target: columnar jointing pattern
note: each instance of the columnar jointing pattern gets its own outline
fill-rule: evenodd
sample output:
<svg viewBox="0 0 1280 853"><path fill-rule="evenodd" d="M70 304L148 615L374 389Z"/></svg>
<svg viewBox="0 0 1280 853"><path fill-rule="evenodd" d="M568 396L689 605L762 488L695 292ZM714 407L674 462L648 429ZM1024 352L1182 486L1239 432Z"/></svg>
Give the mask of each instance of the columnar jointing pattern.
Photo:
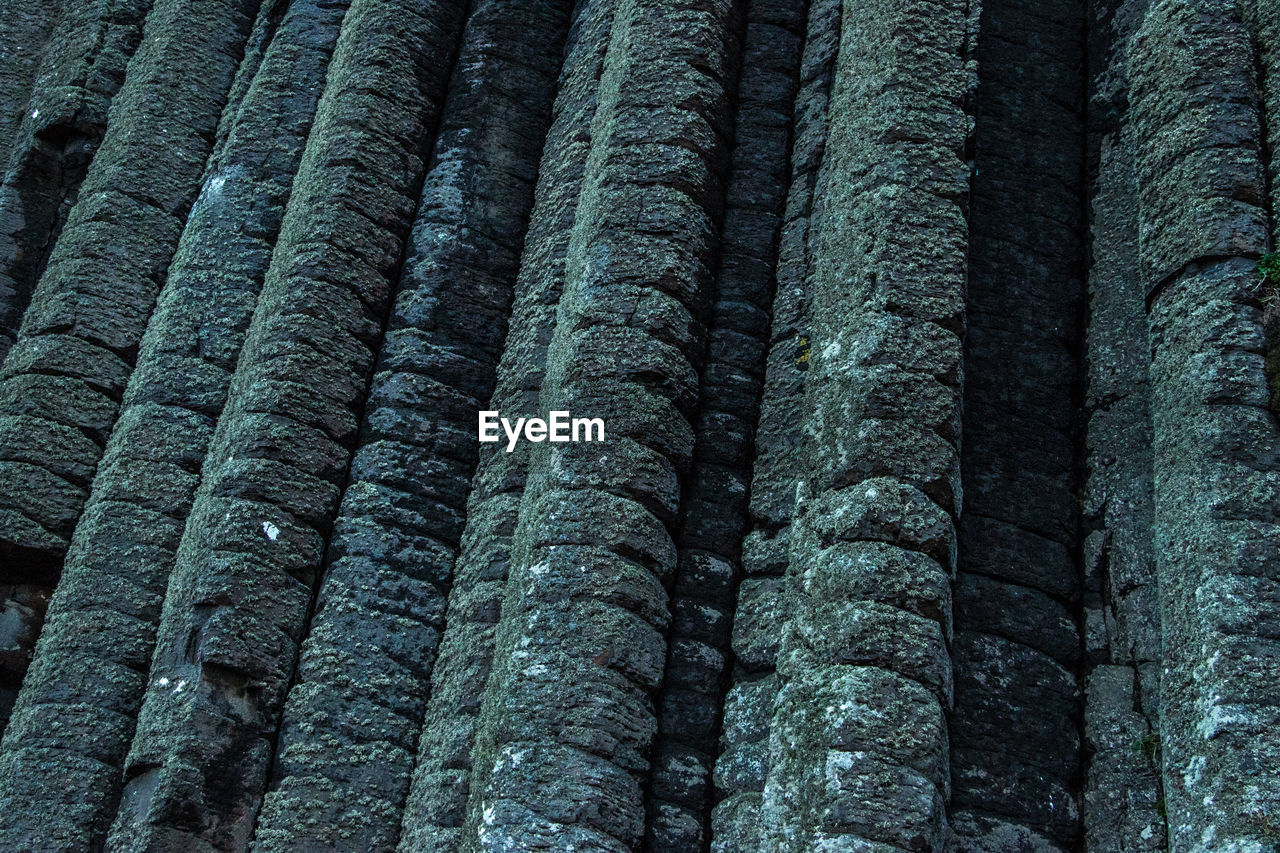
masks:
<svg viewBox="0 0 1280 853"><path fill-rule="evenodd" d="M954 515L959 511L959 394L966 230L963 208L968 186L962 160L969 122L963 111L966 10L961 3L887 1L844 8L820 185L825 205L815 236L809 313L811 374L806 389L797 514L791 530L786 593L793 598L777 657L779 684L771 726L768 770L763 795L761 845L764 849L795 850L861 845L869 849L940 849L946 838L949 782L946 712L951 702L950 577L955 557Z"/></svg>
<svg viewBox="0 0 1280 853"><path fill-rule="evenodd" d="M7 846L56 840L71 850L104 835L119 788L121 769L144 691L165 589L199 477L200 467L223 404L269 260L346 2L294 2L282 21L264 15L259 32L272 34L262 56L246 58L213 155L153 315L82 520L76 530L33 665L0 752L0 800L16 812L20 803L55 803L5 827ZM101 797L92 802L82 795L87 788Z"/></svg>
<svg viewBox="0 0 1280 853"><path fill-rule="evenodd" d="M1129 49L1141 200L1141 264L1148 295L1154 435L1154 538L1164 636L1164 668L1161 691L1164 785L1172 849L1253 850L1276 841L1275 820L1280 808L1280 700L1273 687L1280 674L1280 577L1280 528L1275 509L1280 498L1280 459L1264 370L1265 350L1256 261L1268 246L1262 131L1253 79L1256 66L1248 35L1231 2L1153 2Z"/></svg>
<svg viewBox="0 0 1280 853"><path fill-rule="evenodd" d="M124 78L127 63L138 45L151 0L117 0L113 2L68 2L46 45L34 31L25 33L40 48L38 70L24 88L18 80L9 81L24 96L11 125L0 125L4 147L0 152L4 173L0 186L0 359L7 353L60 227L107 125L109 107ZM25 20L34 25L32 9L46 4L25 4L9 21L11 26Z"/></svg>
<svg viewBox="0 0 1280 853"><path fill-rule="evenodd" d="M328 565L284 716L273 783L256 832L255 849L304 851L337 844L364 849L394 849L410 780L476 453L475 416L490 396L536 176L537 160L548 118L571 3L542 0L477 0L466 26L396 300L368 397L361 437L328 553Z"/></svg>
<svg viewBox="0 0 1280 853"><path fill-rule="evenodd" d="M712 771L716 755L743 538L746 531L753 439L763 381L775 263L788 183L791 113L796 91L805 19L804 4L753 0L747 6L733 150L707 357L701 376L702 408L697 419L695 452L677 538L678 562L671 604L672 620L650 781L649 818L645 846L650 851L700 851L706 848L712 796Z"/></svg>
<svg viewBox="0 0 1280 853"><path fill-rule="evenodd" d="M1081 534L1085 709L1085 780L1081 807L1086 850L1166 850L1167 846L1159 768L1159 689L1161 662L1160 610L1151 537L1153 503L1149 369L1144 290L1139 269L1139 209L1127 62L1127 43L1142 21L1148 0L1105 0L1090 8L1088 143L1091 265L1089 269L1085 367L1085 434Z"/></svg>
<svg viewBox="0 0 1280 853"><path fill-rule="evenodd" d="M336 506L425 166L427 142L436 123L464 12L463 3L356 0L347 12L326 85L225 409L216 429L167 591L143 707L126 766L127 783L109 844L114 849L214 850L243 848L249 838L265 786L268 761Z"/></svg>
<svg viewBox="0 0 1280 853"><path fill-rule="evenodd" d="M720 798L712 813L712 848L725 851L755 848L759 842L761 797L768 765L769 722L778 685L775 669L779 637L787 607L783 588L798 469L799 424L803 423L804 376L808 366L808 298L810 275L810 234L823 206L817 187L827 136L827 116L840 34L841 4L836 0L811 0L792 124L791 175L779 241L772 323L757 429L749 510L752 529L743 542L743 578L739 584L731 638L734 666L722 713L721 753L716 763L714 780Z"/></svg>
<svg viewBox="0 0 1280 853"><path fill-rule="evenodd" d="M58 2L16 4L8 8L0 23L0 94L0 139L0 163L7 163L15 134L22 120L35 78L52 31L59 20L62 4Z"/></svg>
<svg viewBox="0 0 1280 853"><path fill-rule="evenodd" d="M457 564L421 738L420 753L403 821L400 851L452 851L460 849L472 774L472 754L482 697L494 663L495 632L510 565L511 539L526 478L530 443L521 443L509 454L500 447L485 444L468 505L467 520ZM582 182L596 104L596 90L618 0L595 0L577 3L550 127L547 135L504 350L488 409L506 412L534 413L559 298L564 286L567 250Z"/></svg>
<svg viewBox="0 0 1280 853"><path fill-rule="evenodd" d="M641 788L656 724L652 696L662 677L668 612L664 583L675 569L676 554L670 531L679 503L678 475L688 468L693 448L692 416L698 400L697 364L706 345L701 322L726 154L728 84L735 48L730 3L627 1L616 12L600 78L592 134L539 409L611 412L612 440L606 445L544 445L534 452L512 544L511 571L496 637L497 653L481 709L466 827L464 844L482 849L633 849L645 829Z"/></svg>
<svg viewBox="0 0 1280 853"><path fill-rule="evenodd" d="M1275 244L1280 136L1280 4L1247 0L10 0L0 12L0 711L0 849L20 851L604 851L1265 852L1280 843L1280 434L1280 304L1257 264ZM603 443L477 442L479 410L518 419L561 411L605 420Z"/></svg>
<svg viewBox="0 0 1280 853"><path fill-rule="evenodd" d="M1077 0L983 0L976 56L980 72L976 103L965 361L963 468L965 495L955 599L956 704L952 719L953 819L959 850L1073 850L1080 830L1075 785L1080 762L1080 709L1075 668L1080 655L1076 484L1077 360L1083 279L1083 4Z"/></svg>
<svg viewBox="0 0 1280 853"><path fill-rule="evenodd" d="M0 674L0 686L17 689L48 589L53 586L118 411L146 325L195 196L218 123L258 5L254 0L167 1L153 7L125 84L112 103L107 132L25 314L19 335L0 368L0 556L5 562L5 582L35 589L16 616L34 624L14 640L19 649Z"/></svg>

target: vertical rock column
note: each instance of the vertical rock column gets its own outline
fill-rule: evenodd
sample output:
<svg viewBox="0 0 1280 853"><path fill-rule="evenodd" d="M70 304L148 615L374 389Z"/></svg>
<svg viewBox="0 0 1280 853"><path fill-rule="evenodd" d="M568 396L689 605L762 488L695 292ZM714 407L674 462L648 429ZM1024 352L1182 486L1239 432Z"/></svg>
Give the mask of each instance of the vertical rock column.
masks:
<svg viewBox="0 0 1280 853"><path fill-rule="evenodd" d="M274 738L366 394L368 379L394 287L465 10L461 1L357 0L348 10L253 320L206 462L166 595L144 703L126 766L126 786L107 849L114 851L239 851L247 845L268 774Z"/></svg>
<svg viewBox="0 0 1280 853"><path fill-rule="evenodd" d="M743 543L742 567L745 575L738 587L732 626L733 684L724 701L720 750L714 779L719 801L712 812L713 849L727 851L750 850L759 844L761 794L767 770L769 725L778 683L775 671L778 642L786 614L785 576L791 520L794 512L800 428L804 415L804 381L809 365L808 299L812 273L810 236L821 213L824 198L817 187L828 130L828 110L840 39L841 0L813 0L809 4L798 90L792 118L791 176L779 241L775 294L763 392L754 443L754 459L749 510L753 529Z"/></svg>
<svg viewBox="0 0 1280 853"><path fill-rule="evenodd" d="M124 78L127 63L138 46L145 18L152 5L151 0L115 0L111 2L69 1L46 48L33 86L23 91L31 95L15 126L17 133L5 135L4 177L0 183L0 360L7 353L58 232L106 129L109 107Z"/></svg>
<svg viewBox="0 0 1280 853"><path fill-rule="evenodd" d="M825 208L816 237L810 318L811 344L798 515L792 527L787 580L794 600L778 654L780 688L775 703L762 812L762 850L799 850L857 846L872 849L940 849L946 836L945 802L949 789L946 713L951 700L950 581L955 551L954 515L958 512L961 337L965 273L967 172L962 161L968 131L964 58L967 10L959 1L887 0L844 6L823 173Z"/></svg>
<svg viewBox="0 0 1280 853"><path fill-rule="evenodd" d="M1280 128L1280 4L1266 0L1238 0L1251 36L1262 99L1262 123L1265 136L1263 151L1269 189L1268 210L1271 221L1271 250L1275 250L1280 244L1280 219L1276 216L1280 208ZM1280 411L1280 308L1275 295L1280 292L1280 281L1268 283L1264 296L1265 302L1264 325L1267 341L1267 373L1270 385L1272 411Z"/></svg>
<svg viewBox="0 0 1280 853"><path fill-rule="evenodd" d="M711 778L726 683L730 636L747 514L753 440L762 386L779 235L788 186L791 119L798 79L806 4L800 0L751 0L747 6L733 153L708 354L701 378L702 409L696 423L695 465L690 476L678 538L678 570L671 603L672 621L649 791L646 848L657 853L704 850L711 805Z"/></svg>
<svg viewBox="0 0 1280 853"><path fill-rule="evenodd" d="M1076 671L1080 659L1077 464L1080 322L1084 292L1084 6L1080 0L983 0L977 46L978 79L965 356L963 475L965 497L954 608L956 693L952 722L953 822L959 850L997 850L1020 844L1039 850L1072 850L1079 835L1080 698Z"/></svg>
<svg viewBox="0 0 1280 853"><path fill-rule="evenodd" d="M27 590L16 601L18 635L4 638L8 660L0 670L0 687L17 690L47 601L110 431L145 328L193 201L260 0L161 0L147 17L144 44L130 62L128 79L112 103L107 133L31 302L18 339L0 367L0 559L6 567L0 580Z"/></svg>
<svg viewBox="0 0 1280 853"><path fill-rule="evenodd" d="M1280 5L1268 0L1239 0L1239 5L1250 34L1255 54L1255 62L1259 78L1258 82L1262 94L1264 140L1271 196L1272 216L1280 206L1280 159L1276 153L1280 148Z"/></svg>
<svg viewBox="0 0 1280 853"><path fill-rule="evenodd" d="M1161 735L1171 850L1249 851L1274 844L1280 804L1280 711L1273 688L1280 678L1280 433L1269 407L1256 260L1267 248L1261 132L1253 78L1255 67L1247 35L1230 2L1156 0L1130 45L1129 57L1141 200L1141 257L1149 305L1155 497L1154 536L1163 625L1164 670L1161 686Z"/></svg>
<svg viewBox="0 0 1280 853"><path fill-rule="evenodd" d="M476 421L492 390L542 149L572 5L572 0L478 0L468 20L392 315L369 395L362 435L328 552L328 566L283 719L272 783L255 835L255 849L308 851L323 847L394 850L400 830L472 474L476 463Z"/></svg>
<svg viewBox="0 0 1280 853"><path fill-rule="evenodd" d="M45 0L26 0L7 4L4 15L0 22L0 94L0 140L0 164L8 161L10 149L26 109L28 97L52 31L62 13L62 3Z"/></svg>
<svg viewBox="0 0 1280 853"><path fill-rule="evenodd" d="M1160 813L1159 719L1160 637L1159 602L1151 537L1153 498L1149 374L1150 357L1138 247L1139 212L1132 122L1128 107L1127 41L1141 23L1148 0L1106 0L1091 8L1088 142L1091 264L1088 276L1089 309L1086 336L1084 483L1083 496L1085 749L1087 761L1081 808L1086 851L1155 851L1167 849L1165 822Z"/></svg>
<svg viewBox="0 0 1280 853"><path fill-rule="evenodd" d="M593 127L592 142L543 389L542 410L566 410L580 417L605 417L605 441L537 447L517 527L495 661L482 708L464 849L560 849L631 850L639 845L645 823L641 791L656 723L652 702L665 663L666 591L676 558L671 532L679 497L678 475L688 469L693 447L692 418L699 398L696 365L706 345L701 325L727 155L729 76L737 59L732 4L710 0L637 0L624 4L613 24Z"/></svg>
<svg viewBox="0 0 1280 853"><path fill-rule="evenodd" d="M467 520L450 592L447 613L420 741L420 751L403 819L400 851L458 851L471 782L472 752L482 697L492 669L496 626L509 572L511 542L526 481L531 444L522 441L508 454L505 443L480 445L481 456L467 508ZM563 291L566 260L591 140L600 74L613 20L620 0L578 0L550 126L546 139L504 348L488 407L512 418L535 413L559 299Z"/></svg>
<svg viewBox="0 0 1280 853"><path fill-rule="evenodd" d="M282 22L264 18L259 28L275 29L260 65L251 57L245 60L236 89L242 89L223 119L223 131L160 296L82 520L76 529L33 664L0 751L0 848L17 849L36 842L69 850L86 849L105 838L120 788L122 767L144 691L165 589L198 480L200 467L229 386L311 124L346 3L294 0Z"/></svg>

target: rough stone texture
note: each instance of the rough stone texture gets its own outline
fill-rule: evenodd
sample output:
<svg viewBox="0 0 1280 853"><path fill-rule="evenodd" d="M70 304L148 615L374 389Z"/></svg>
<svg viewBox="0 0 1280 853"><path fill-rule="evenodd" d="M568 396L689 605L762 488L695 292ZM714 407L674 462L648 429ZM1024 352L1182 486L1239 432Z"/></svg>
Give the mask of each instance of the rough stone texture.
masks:
<svg viewBox="0 0 1280 853"><path fill-rule="evenodd" d="M249 839L266 782L267 762L307 618L314 583L347 468L372 364L390 299L465 9L459 2L418 3L405 0L356 0L348 9L269 269L208 455L168 587L138 726L125 766L127 783L107 847L112 850L193 851L243 848Z"/></svg>
<svg viewBox="0 0 1280 853"><path fill-rule="evenodd" d="M14 715L0 743L0 848L7 852L504 851L1075 853L1267 853L1280 848L1280 405L1280 301L1258 264L1275 243L1280 180L1280 3L1248 0L349 0L15 0L0 12L0 489L0 716ZM560 410L605 421L603 443L477 442L480 409L515 420Z"/></svg>
<svg viewBox="0 0 1280 853"><path fill-rule="evenodd" d="M362 432L328 551L329 559L280 729L272 787L259 818L254 850L306 850L337 846L367 850L395 850L410 781L476 454L475 414L490 396L519 258L560 58L553 46L564 41L572 3L543 0L478 0L467 23L388 328L368 395Z"/></svg>
<svg viewBox="0 0 1280 853"><path fill-rule="evenodd" d="M419 756L403 820L400 851L458 851L471 788L472 752L483 694L494 663L495 633L510 567L511 539L527 477L530 443L521 443L510 454L498 445L481 445L481 457L468 504L467 522L455 568L446 619L421 736ZM549 344L555 325L556 308L564 287L568 246L592 136L597 86L618 2L578 3L568 43L551 126L548 131L504 350L488 409L512 413L535 412Z"/></svg>
<svg viewBox="0 0 1280 853"><path fill-rule="evenodd" d="M7 163L16 132L27 109L28 98L53 28L59 21L63 3L38 0L27 2L10 2L0 20L0 93L0 150L0 163Z"/></svg>
<svg viewBox="0 0 1280 853"><path fill-rule="evenodd" d="M1 847L37 842L71 851L104 838L120 788L120 774L145 686L164 594L205 454L231 381L311 123L346 3L297 0L280 21L270 8L259 22L251 51L244 61L202 189L190 216L146 335L112 435L65 562L61 581L49 608L47 624L0 754ZM77 720L76 732L57 724L64 718ZM98 795L91 801L82 794L87 788ZM19 803L43 808L24 812Z"/></svg>
<svg viewBox="0 0 1280 853"><path fill-rule="evenodd" d="M1149 374L1150 360L1138 242L1139 216L1132 127L1128 107L1127 42L1142 21L1148 0L1110 0L1091 8L1089 160L1089 208L1093 259L1088 282L1088 322L1086 339L1084 483L1082 508L1083 616L1086 775L1081 805L1086 851L1147 851L1168 849L1159 771L1159 689L1161 645L1158 591L1151 535L1153 505Z"/></svg>
<svg viewBox="0 0 1280 853"><path fill-rule="evenodd" d="M951 734L955 850L1005 852L1020 849L1005 839L1012 832L1033 850L1073 851L1079 834L1079 803L1074 788L1080 762L1080 705L1075 671L1080 656L1076 474L1079 321L1083 294L1083 61L1084 5L1078 0L984 0L975 55L978 63L966 335L963 446L964 513L960 525L959 574L954 593L956 691Z"/></svg>
<svg viewBox="0 0 1280 853"><path fill-rule="evenodd" d="M496 637L495 665L482 702L463 849L527 850L578 845L601 850L631 850L642 838L645 813L641 793L656 724L652 701L665 664L666 590L677 559L670 531L679 503L678 477L688 471L693 449L692 420L699 394L696 367L706 343L702 315L723 184L729 76L735 53L731 4L714 0L624 2L614 18L604 61L580 201L566 258L565 280L538 411L608 409L612 415L604 443L541 446L534 451L511 550L511 568Z"/></svg>
<svg viewBox="0 0 1280 853"><path fill-rule="evenodd" d="M830 128L820 178L825 207L816 229L809 306L810 367L803 412L797 515L791 529L786 581L792 600L777 654L779 685L769 737L769 764L763 793L761 847L772 850L881 848L940 849L948 833L945 804L950 789L946 715L952 692L949 580L955 561L954 517L959 511L960 333L963 321L966 174L962 159L969 130L963 52L968 12L962 3L888 0L844 8L829 113Z"/></svg>
<svg viewBox="0 0 1280 853"><path fill-rule="evenodd" d="M6 656L0 667L0 688L13 694L20 684L46 604L108 438L149 317L195 196L216 127L258 6L258 0L168 1L153 7L127 83L112 101L108 130L24 316L19 335L0 366L0 558L6 590ZM53 98L51 121L58 121L60 96L80 94L55 82L38 93ZM106 105L101 95L88 95L88 117ZM118 51L103 50L106 72L119 63ZM128 38L128 28L107 27L98 35ZM0 287L8 305L7 284Z"/></svg>
<svg viewBox="0 0 1280 853"><path fill-rule="evenodd" d="M1255 261L1267 248L1262 131L1252 76L1256 69L1247 33L1230 2L1169 3L1156 0L1128 48L1141 206L1141 259L1149 300L1152 411L1154 432L1154 543L1162 615L1161 743L1171 850L1263 851L1280 839L1280 698L1272 688L1280 674L1280 599L1276 569L1280 562L1280 459L1264 369L1265 345Z"/></svg>
<svg viewBox="0 0 1280 853"><path fill-rule="evenodd" d="M747 5L738 94L736 143L732 156L707 358L701 377L702 408L695 424L694 460L677 537L677 570L670 607L672 618L650 779L645 848L655 853L704 850L708 841L714 764L728 669L736 584L741 573L742 541L747 528L752 445L764 375L773 275L787 190L791 108L795 99L805 17L802 3L755 0Z"/></svg>
<svg viewBox="0 0 1280 853"><path fill-rule="evenodd" d="M5 173L0 185L0 360L8 352L34 288L90 162L105 133L109 107L124 78L126 66L141 38L144 19L153 5L151 0L112 0L108 2L69 2L58 21L51 41L45 46L37 31L25 34L42 48L38 74L23 87L19 80L8 80L17 90L29 95L9 126L0 122L5 147L0 157ZM32 17L25 10L10 20L10 25Z"/></svg>
<svg viewBox="0 0 1280 853"><path fill-rule="evenodd" d="M790 528L796 491L798 426L803 420L803 388L809 364L808 298L811 269L810 234L823 206L816 188L828 131L827 113L839 44L841 5L837 0L810 0L794 115L790 183L779 240L772 322L755 443L749 512L752 529L743 542L743 577L739 584L731 637L734 665L722 715L720 754L716 763L714 781L719 801L712 813L712 847L720 852L754 848L759 842L761 796L767 771L769 724L778 683L775 675L777 644L787 601L783 593Z"/></svg>

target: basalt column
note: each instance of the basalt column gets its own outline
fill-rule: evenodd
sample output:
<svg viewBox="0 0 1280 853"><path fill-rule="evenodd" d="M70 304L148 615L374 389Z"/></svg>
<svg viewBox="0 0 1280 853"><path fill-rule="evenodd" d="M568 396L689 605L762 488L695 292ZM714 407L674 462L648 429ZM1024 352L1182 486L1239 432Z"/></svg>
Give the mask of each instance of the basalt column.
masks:
<svg viewBox="0 0 1280 853"><path fill-rule="evenodd" d="M476 416L492 393L520 252L572 6L569 0L477 0L466 28L392 315L368 397L360 442L328 551L326 572L284 715L272 784L256 829L254 849L304 851L327 848L394 851L400 828L476 456Z"/></svg>
<svg viewBox="0 0 1280 853"><path fill-rule="evenodd" d="M1164 663L1161 685L1161 742L1171 850L1259 850L1276 841L1275 817L1280 813L1280 703L1273 688L1280 679L1280 437L1269 406L1257 260L1268 248L1262 133L1254 79L1256 66L1248 35L1231 2L1157 0L1128 48L1141 206L1141 260L1148 305L1154 445L1154 545L1160 590Z"/></svg>
<svg viewBox="0 0 1280 853"><path fill-rule="evenodd" d="M108 438L145 329L192 203L260 0L160 0L147 18L143 45L130 62L126 81L112 103L108 130L28 308L18 337L0 369L0 565L5 566L0 582L19 588L17 613L5 624L22 626L17 635L6 638L7 658L0 670L0 689L17 690L51 589L55 585L68 544Z"/></svg>
<svg viewBox="0 0 1280 853"><path fill-rule="evenodd" d="M274 739L347 467L418 193L465 11L461 1L355 0L347 12L268 272L207 458L167 591L144 701L125 770L127 782L107 847L111 851L239 851L247 844L267 780Z"/></svg>
<svg viewBox="0 0 1280 853"><path fill-rule="evenodd" d="M754 431L762 387L779 234L788 185L791 115L797 87L806 3L793 1L753 0L747 6L731 172L706 363L701 376L702 409L696 422L695 462L684 501L678 537L678 569L671 602L672 620L649 790L646 848L657 853L703 850L710 838L711 774L716 754L743 537L746 530Z"/></svg>
<svg viewBox="0 0 1280 853"><path fill-rule="evenodd" d="M24 0L7 4L4 15L0 22L0 93L0 150L0 163L7 163L14 136L26 111L27 101L51 33L62 11L62 3L45 0Z"/></svg>
<svg viewBox="0 0 1280 853"><path fill-rule="evenodd" d="M946 712L951 703L950 580L955 558L954 516L959 512L960 366L964 303L967 176L962 160L969 130L964 55L968 9L958 1L887 0L844 5L822 175L826 205L816 231L810 306L810 374L807 380L797 515L791 530L787 578L790 612L777 656L779 683L769 743L769 766L763 796L761 849L792 851L829 848L940 849L946 836L949 781Z"/></svg>
<svg viewBox="0 0 1280 853"><path fill-rule="evenodd" d="M1240 9L1250 32L1262 105L1262 122L1264 134L1264 157L1269 187L1268 210L1271 222L1271 250L1280 245L1280 220L1275 213L1280 207L1280 157L1276 153L1280 148L1280 4L1266 0L1239 0ZM1264 318L1268 349L1267 364L1273 411L1280 411L1280 306L1274 297L1280 290L1280 281L1274 279L1267 284L1267 291Z"/></svg>
<svg viewBox="0 0 1280 853"><path fill-rule="evenodd" d="M809 366L808 292L811 280L811 234L820 218L824 200L817 187L828 130L828 110L840 36L841 0L813 0L809 5L797 96L793 110L790 184L780 231L769 347L755 440L749 511L752 529L743 542L742 565L744 576L738 586L731 637L732 687L723 702L721 744L715 767L716 804L712 816L712 846L719 851L753 850L759 842L761 794L768 766L769 722L778 685L775 669L779 638L786 613L785 574L798 471L799 425L804 419L804 379Z"/></svg>
<svg viewBox="0 0 1280 853"><path fill-rule="evenodd" d="M164 594L209 441L226 396L311 123L346 3L294 0L282 21L269 14L258 24L268 42L263 56L245 58L214 152L146 335L83 517L75 532L36 655L0 753L0 847L13 850L38 841L47 849L81 850L103 840L120 790L122 767L144 691Z"/></svg>
<svg viewBox="0 0 1280 853"><path fill-rule="evenodd" d="M44 53L33 86L23 90L31 95L13 128L4 137L4 175L0 185L0 360L7 353L59 230L106 128L109 107L125 76L126 66L139 43L145 18L152 5L151 0L114 0L110 2L75 1L67 3ZM6 7L5 18L14 14Z"/></svg>
<svg viewBox="0 0 1280 853"><path fill-rule="evenodd" d="M1158 591L1151 537L1153 501L1149 372L1144 291L1138 260L1138 200L1127 66L1127 41L1141 24L1148 0L1102 0L1090 8L1088 137L1090 249L1086 343L1084 481L1082 508L1083 601L1086 775L1081 799L1084 842L1087 851L1155 851L1167 849L1159 764L1159 690L1161 647Z"/></svg>
<svg viewBox="0 0 1280 853"><path fill-rule="evenodd" d="M510 566L511 539L527 477L530 443L520 443L509 453L504 445L481 444L481 456L467 508L467 520L455 569L441 642L420 742L420 752L404 815L399 850L405 853L460 850L472 775L472 754L482 697L494 663L495 632ZM567 254L592 137L600 77L611 27L621 0L580 0L574 13L550 129L547 134L504 350L487 408L520 418L536 411L559 299L564 289Z"/></svg>
<svg viewBox="0 0 1280 853"><path fill-rule="evenodd" d="M516 533L492 672L482 707L463 849L634 849L642 840L645 812L641 793L656 725L653 700L665 663L666 591L676 560L672 531L680 493L678 476L687 471L694 444L691 423L698 401L698 365L706 344L702 325L728 146L728 98L737 53L733 7L718 0L635 0L623 4L614 18L593 125L592 141L539 408L583 415L608 412L604 442L542 445L535 449Z"/></svg>
<svg viewBox="0 0 1280 853"><path fill-rule="evenodd" d="M1080 702L1076 672L1080 654L1076 445L1083 276L1084 152L1084 6L1080 0L984 0L977 44L978 68L965 357L963 462L964 512L960 527L960 560L954 602L956 689L951 738L953 782L952 815L957 850L1000 850L1016 844L1038 850L1073 850L1079 835Z"/></svg>

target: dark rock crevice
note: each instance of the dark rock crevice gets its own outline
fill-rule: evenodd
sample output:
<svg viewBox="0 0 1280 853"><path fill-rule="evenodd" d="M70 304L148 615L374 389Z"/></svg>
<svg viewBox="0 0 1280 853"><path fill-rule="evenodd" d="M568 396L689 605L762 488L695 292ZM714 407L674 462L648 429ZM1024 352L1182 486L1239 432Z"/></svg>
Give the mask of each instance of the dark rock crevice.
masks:
<svg viewBox="0 0 1280 853"><path fill-rule="evenodd" d="M956 850L1075 850L1080 840L1081 702L1076 682L1081 650L1078 509L1082 315L1084 292L1084 5L1078 2L1031 3L1020 0L983 0L977 43L978 78L971 205L962 457L965 513L961 515L959 572L954 593L956 694L951 720L952 814Z"/></svg>

